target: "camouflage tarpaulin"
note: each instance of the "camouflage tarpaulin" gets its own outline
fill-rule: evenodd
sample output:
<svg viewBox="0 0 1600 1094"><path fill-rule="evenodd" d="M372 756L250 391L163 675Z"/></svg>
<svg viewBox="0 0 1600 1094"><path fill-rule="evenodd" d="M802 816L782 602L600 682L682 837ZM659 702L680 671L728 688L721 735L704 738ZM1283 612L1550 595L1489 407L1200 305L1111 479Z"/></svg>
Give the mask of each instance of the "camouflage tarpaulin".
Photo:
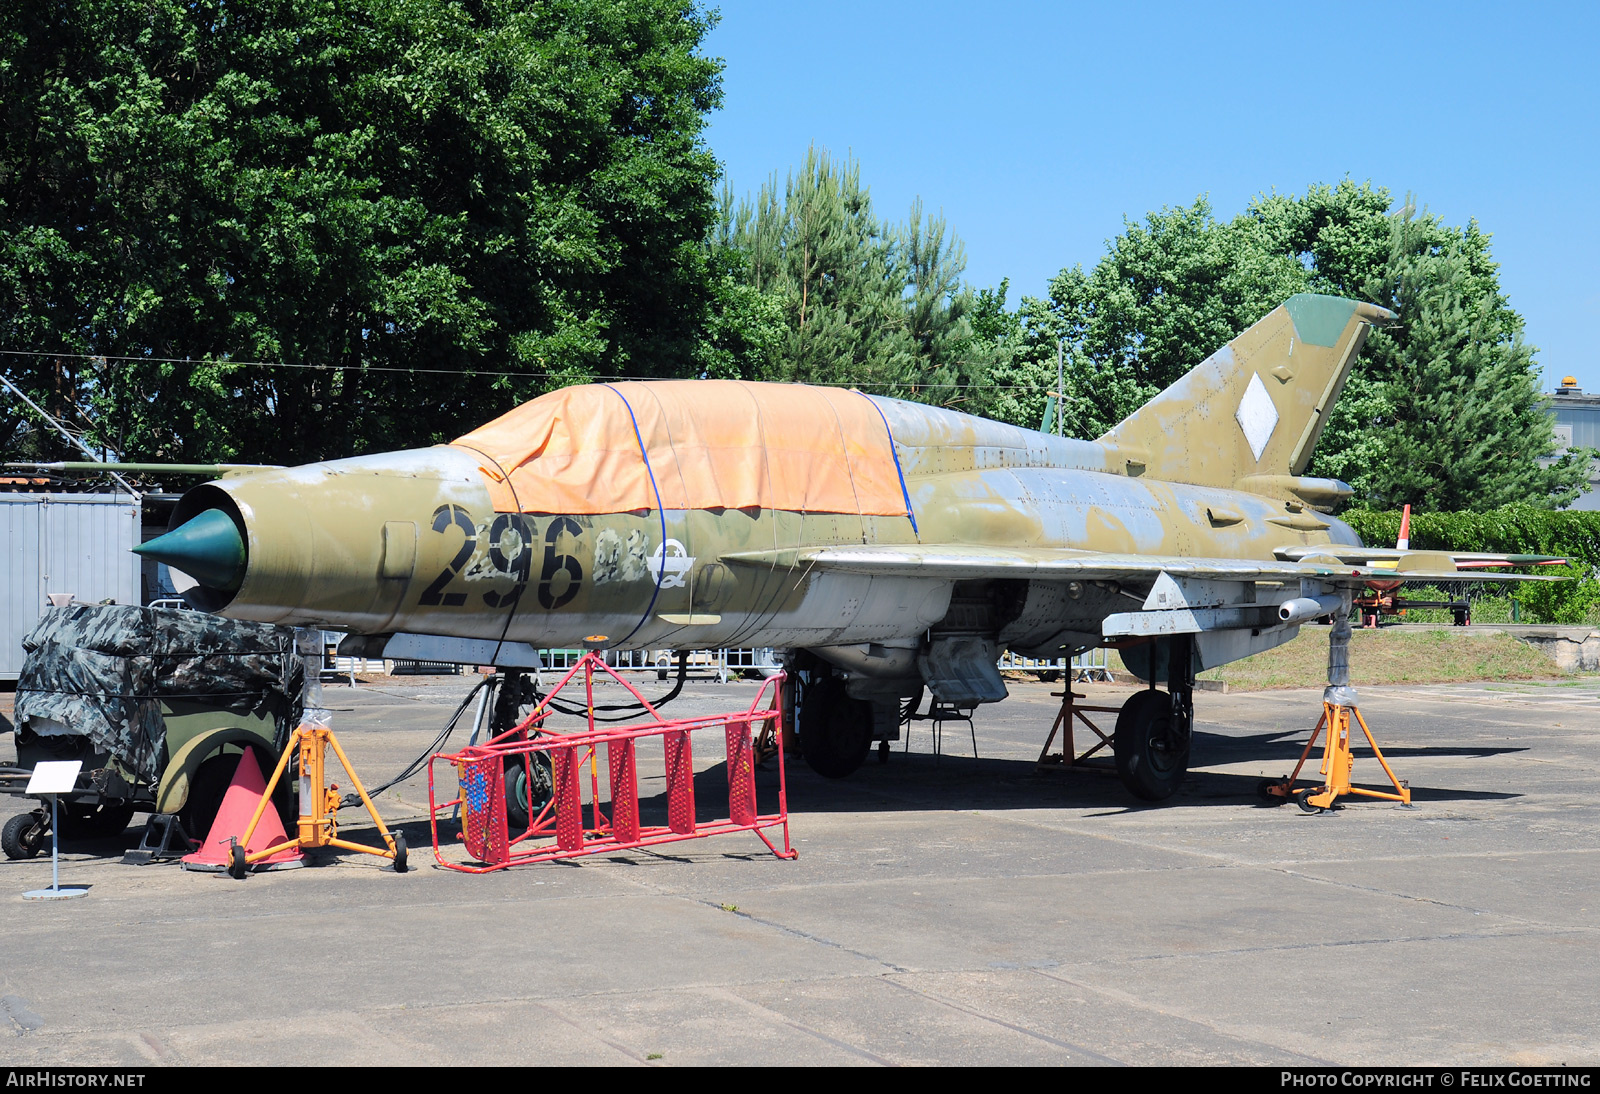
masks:
<svg viewBox="0 0 1600 1094"><path fill-rule="evenodd" d="M165 762L162 700L180 700L239 711L271 713L277 723L277 739L282 742L300 719L304 668L296 652L293 629L266 624L235 621L200 612L111 605L48 609L22 643L27 655L17 684L16 715L19 724L30 718L50 718L89 738L96 748L122 760L144 780L154 782Z"/></svg>

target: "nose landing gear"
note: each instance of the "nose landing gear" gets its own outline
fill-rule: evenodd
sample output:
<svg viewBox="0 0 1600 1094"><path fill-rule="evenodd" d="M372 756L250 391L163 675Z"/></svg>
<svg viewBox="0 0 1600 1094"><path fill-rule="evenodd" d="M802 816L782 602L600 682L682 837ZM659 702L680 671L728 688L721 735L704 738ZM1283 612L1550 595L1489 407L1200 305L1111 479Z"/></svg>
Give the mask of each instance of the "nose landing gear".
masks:
<svg viewBox="0 0 1600 1094"><path fill-rule="evenodd" d="M852 698L847 694L844 680L830 676L811 681L803 691L800 718L800 746L807 763L820 774L829 778L842 778L859 768L871 750L873 739L872 707L869 702Z"/></svg>

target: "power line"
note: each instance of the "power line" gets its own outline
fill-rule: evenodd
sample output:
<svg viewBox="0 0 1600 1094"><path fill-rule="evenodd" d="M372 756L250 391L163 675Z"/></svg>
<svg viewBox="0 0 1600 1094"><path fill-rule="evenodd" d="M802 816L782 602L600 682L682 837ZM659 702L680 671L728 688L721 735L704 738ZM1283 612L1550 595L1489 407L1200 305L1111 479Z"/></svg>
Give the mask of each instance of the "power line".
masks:
<svg viewBox="0 0 1600 1094"><path fill-rule="evenodd" d="M99 354L62 353L45 351L0 350L0 355L74 359L98 362L129 362L175 364L186 364L198 367L211 366L300 369L333 372L356 371L411 373L446 375L462 375L461 370L368 365L356 366L274 361L244 361L221 358L164 358L148 356L126 356ZM555 373L501 372L472 370L474 376L500 377L550 378Z"/></svg>
<svg viewBox="0 0 1600 1094"><path fill-rule="evenodd" d="M545 371L490 371L473 368L465 370L371 365L354 366L274 361L242 361L227 359L168 358L0 349L0 355L26 357L63 358L96 362L132 362L244 368L280 368L330 372L383 372L482 378L554 379L564 374ZM804 381L813 386L832 386L846 388L937 390L1039 390L1039 384L986 384L823 381ZM597 381L627 380L644 381L669 379L673 377L619 374L593 377Z"/></svg>
<svg viewBox="0 0 1600 1094"><path fill-rule="evenodd" d="M0 382L57 431L66 440L94 460L95 454L80 438L75 436L56 418L42 408L6 378L0 375ZM140 495L123 477L114 471L109 471L110 477L137 499Z"/></svg>

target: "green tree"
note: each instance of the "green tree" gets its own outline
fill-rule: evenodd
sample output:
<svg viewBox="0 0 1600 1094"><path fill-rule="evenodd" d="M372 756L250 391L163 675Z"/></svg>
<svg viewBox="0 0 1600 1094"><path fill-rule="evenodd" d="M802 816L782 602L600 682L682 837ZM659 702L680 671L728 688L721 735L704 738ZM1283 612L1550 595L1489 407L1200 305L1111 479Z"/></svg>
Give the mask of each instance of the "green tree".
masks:
<svg viewBox="0 0 1600 1094"><path fill-rule="evenodd" d="M1333 186L1322 184L1310 186L1304 196L1265 194L1252 201L1241 218L1243 228L1253 236L1254 245L1270 253L1293 256L1307 271L1306 290L1351 298L1361 297L1374 277L1381 277L1390 257L1392 230L1390 211L1393 201L1387 189L1345 179Z"/></svg>
<svg viewBox="0 0 1600 1094"><path fill-rule="evenodd" d="M964 400L961 410L1000 421L1037 429L1041 423L1048 391L1054 389L1055 375L1052 370L1047 377L1039 361L1020 353L1023 339L1023 326L1020 314L1007 308L1010 280L1004 278L998 287L981 289L974 294L967 318L971 329L975 357L984 364L981 373L963 392Z"/></svg>
<svg viewBox="0 0 1600 1094"><path fill-rule="evenodd" d="M1125 231L1110 242L1106 256L1086 275L1078 268L1064 271L1050 282L1048 308L1059 320L1041 331L1047 350L1054 351L1052 333L1063 335L1096 362L1132 376L1145 391L1161 390L1285 298L1306 286L1306 269L1292 256L1265 249L1247 219L1223 225L1214 219L1208 200L1201 198L1188 208L1165 209L1148 215L1144 223L1125 222ZM1036 305L1025 314L1040 314Z"/></svg>
<svg viewBox="0 0 1600 1094"><path fill-rule="evenodd" d="M825 151L812 147L798 170L789 173L780 191L776 176L762 187L754 202L723 203L726 226L719 231L744 257L748 285L776 301L783 319L783 335L770 356L762 378L788 381L857 384L877 389L895 386L908 377L915 352L904 301L908 280L893 230L877 219L856 161L837 162Z"/></svg>
<svg viewBox="0 0 1600 1094"><path fill-rule="evenodd" d="M1344 458L1362 497L1376 504L1395 506L1408 502L1428 510L1487 509L1523 502L1563 505L1571 501L1587 481L1588 453L1570 453L1547 466L1541 463L1556 447L1553 425L1539 390L1533 348L1523 341L1523 324L1498 287L1497 266L1489 257L1489 237L1472 221L1463 229L1445 227L1435 216L1419 215L1410 202L1391 219L1390 256L1385 269L1366 283L1366 294L1400 313L1398 324L1377 333L1364 370L1367 387L1353 403L1381 450L1378 459L1360 466ZM1324 461L1332 467L1343 454L1335 451Z"/></svg>
<svg viewBox="0 0 1600 1094"><path fill-rule="evenodd" d="M1306 284L1307 270L1295 257L1261 246L1261 234L1244 218L1227 224L1216 222L1208 201L1200 197L1191 207L1164 208L1139 223L1125 221L1125 231L1108 244L1107 254L1087 273L1080 267L1066 269L1050 281L1046 299L1024 298L1020 310L1025 324L1025 354L1053 368L1057 344L1064 340L1071 352L1063 414L1067 428L1077 436L1096 437Z"/></svg>
<svg viewBox="0 0 1600 1094"><path fill-rule="evenodd" d="M976 334L973 321L979 298L963 280L966 250L941 215L925 215L921 200L914 202L907 223L893 224L877 217L855 160L839 161L814 146L780 187L775 175L753 199L736 203L726 189L710 250L732 256L745 285L778 309L780 335L768 337L767 310L732 290L718 299L719 314L711 325L745 348L741 375L777 380L852 385L877 393L915 399L982 413L989 404L993 368L1005 353L998 339ZM767 359L759 368L749 364L764 346Z"/></svg>
<svg viewBox="0 0 1600 1094"><path fill-rule="evenodd" d="M532 6L513 0L147 0L8 4L0 15L0 347L46 355L6 360L7 375L60 411L75 404L91 408L91 438L134 458L303 460L443 440L554 384L607 374L690 375L708 367L703 328L725 273L704 243L714 216L715 163L700 139L706 113L720 101L719 64L696 53L712 19L686 0L560 0ZM287 361L305 368L255 368L245 361Z"/></svg>
<svg viewBox="0 0 1600 1094"><path fill-rule="evenodd" d="M972 314L978 301L975 292L961 279L967 262L964 244L949 231L943 214L924 218L921 198L914 200L908 222L896 233L907 282L905 293L906 322L915 361L909 380L911 397L972 412L983 405L982 388L992 382L993 356L973 329Z"/></svg>
<svg viewBox="0 0 1600 1094"><path fill-rule="evenodd" d="M1462 230L1416 212L1411 202L1393 212L1389 191L1348 181L1311 187L1304 196L1264 194L1231 222L1218 222L1204 198L1187 208L1164 209L1126 227L1092 270L1063 269L1043 299L1024 298L1019 313L1024 328L1018 353L1036 374L1053 364L1058 340L1071 346L1064 417L1078 436L1096 436L1297 291L1322 292L1368 300L1398 311L1401 322L1371 335L1318 446L1309 473L1345 478L1366 503L1482 509L1519 501L1558 506L1572 499L1585 478L1582 453L1545 465L1555 446L1553 429L1541 406L1532 348L1522 341L1523 323L1501 292L1487 237L1474 222Z"/></svg>

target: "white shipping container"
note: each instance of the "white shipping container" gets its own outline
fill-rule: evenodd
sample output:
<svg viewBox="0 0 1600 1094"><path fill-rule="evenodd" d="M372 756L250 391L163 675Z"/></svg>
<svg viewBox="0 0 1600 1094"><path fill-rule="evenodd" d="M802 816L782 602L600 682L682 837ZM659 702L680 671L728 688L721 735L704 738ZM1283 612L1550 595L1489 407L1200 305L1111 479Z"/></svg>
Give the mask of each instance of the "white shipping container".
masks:
<svg viewBox="0 0 1600 1094"><path fill-rule="evenodd" d="M50 603L50 595L71 596L79 603L97 603L109 599L121 604L140 604L140 559L130 551L140 540L140 508L137 499L125 494L0 493L0 527L4 532L4 573L0 575L0 680L16 680L24 658L21 641Z"/></svg>

